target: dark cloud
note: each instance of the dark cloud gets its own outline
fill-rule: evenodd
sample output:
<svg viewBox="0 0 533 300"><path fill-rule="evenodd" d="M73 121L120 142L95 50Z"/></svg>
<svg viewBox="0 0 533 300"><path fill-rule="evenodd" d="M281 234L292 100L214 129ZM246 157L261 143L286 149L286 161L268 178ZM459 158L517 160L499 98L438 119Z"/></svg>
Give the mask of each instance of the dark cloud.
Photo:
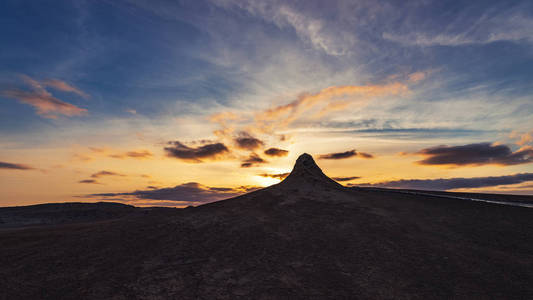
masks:
<svg viewBox="0 0 533 300"><path fill-rule="evenodd" d="M99 178L103 176L127 176L125 175L110 171L100 171L96 173L95 173L90 176L92 178Z"/></svg>
<svg viewBox="0 0 533 300"><path fill-rule="evenodd" d="M169 157L172 157L192 162L201 162L205 159L213 159L215 158L230 151L228 149L224 144L220 143L216 143L206 144L201 146L195 147L189 147L185 145L178 141L169 142L170 147L165 147L164 149Z"/></svg>
<svg viewBox="0 0 533 300"><path fill-rule="evenodd" d="M273 174L272 174L262 173L264 174L259 174L259 176L271 178L274 178L282 180L286 178L290 173Z"/></svg>
<svg viewBox="0 0 533 300"><path fill-rule="evenodd" d="M463 188L472 188L489 187L503 185L517 184L529 181L533 181L533 173L523 173L511 175L501 176L484 177L462 178L434 179L415 179L391 181L383 182L375 184L356 184L360 186L383 187L390 188L413 189L428 190L449 190Z"/></svg>
<svg viewBox="0 0 533 300"><path fill-rule="evenodd" d="M513 165L529 163L533 163L533 147L527 146L520 149L514 152L506 145L497 145L489 143L478 143L459 146L448 146L444 145L420 150L417 154L425 156L426 158L417 162L418 164L427 165L454 165L458 166L471 165L485 165L489 164L502 165Z"/></svg>
<svg viewBox="0 0 533 300"><path fill-rule="evenodd" d="M349 181L361 178L362 177L353 176L351 177L332 177L333 180L338 181Z"/></svg>
<svg viewBox="0 0 533 300"><path fill-rule="evenodd" d="M11 163L4 162L0 162L0 169L4 169L19 170L33 170L35 169L31 167L23 164Z"/></svg>
<svg viewBox="0 0 533 300"><path fill-rule="evenodd" d="M258 189L260 187L243 186L234 188L218 187L210 187L195 182L191 182L169 188L153 189L153 187L149 187L149 190L137 190L133 192L121 193L104 193L87 195L90 197L112 199L116 197L132 197L136 199L149 200L163 200L184 202L197 203L197 204L206 203L233 197Z"/></svg>
<svg viewBox="0 0 533 300"><path fill-rule="evenodd" d="M146 150L141 150L137 151L129 151L124 153L114 154L110 154L109 157L121 159L128 158L143 159L147 159L153 157L153 155L150 151Z"/></svg>
<svg viewBox="0 0 533 300"><path fill-rule="evenodd" d="M81 180L77 183L92 184L100 184L99 182L93 179L87 179L85 180Z"/></svg>
<svg viewBox="0 0 533 300"><path fill-rule="evenodd" d="M319 159L344 159L357 156L361 156L363 158L373 158L373 155L366 153L362 152L358 152L354 149L348 151L336 153L332 153L321 155L320 154Z"/></svg>
<svg viewBox="0 0 533 300"><path fill-rule="evenodd" d="M234 139L235 142L238 148L249 150L254 150L259 148L263 146L264 145L263 141L260 140L244 132L241 132L239 136Z"/></svg>
<svg viewBox="0 0 533 300"><path fill-rule="evenodd" d="M242 162L241 167L245 168L255 166L259 164L266 163L267 161L261 158L261 157L254 153L251 153L249 157Z"/></svg>
<svg viewBox="0 0 533 300"><path fill-rule="evenodd" d="M277 148L270 148L266 150L265 149L264 154L270 156L274 156L278 157L287 156L289 152L289 151Z"/></svg>

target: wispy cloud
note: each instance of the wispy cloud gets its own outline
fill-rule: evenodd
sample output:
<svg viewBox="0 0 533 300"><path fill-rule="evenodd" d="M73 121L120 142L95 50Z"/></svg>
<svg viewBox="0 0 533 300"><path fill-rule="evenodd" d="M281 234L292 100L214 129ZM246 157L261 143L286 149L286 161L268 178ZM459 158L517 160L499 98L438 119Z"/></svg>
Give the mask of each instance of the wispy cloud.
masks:
<svg viewBox="0 0 533 300"><path fill-rule="evenodd" d="M530 29L533 25L533 18L526 15L518 9L512 9L511 11L503 12L496 14L487 13L477 17L471 16L467 19L469 23L464 23L465 19L459 14L456 19L449 20L448 26L443 30L436 33L432 31L425 31L422 26L408 32L385 32L381 35L384 39L400 43L405 45L424 46L458 46L480 44L485 44L502 41L507 41L518 42L522 41L533 42L533 34ZM435 29L430 26L427 26L428 30Z"/></svg>
<svg viewBox="0 0 533 300"><path fill-rule="evenodd" d="M281 29L287 28L291 28L302 41L311 45L314 49L333 56L341 56L350 54L357 40L354 35L338 27L332 27L327 21L303 12L301 8L298 8L288 2L268 1L255 1L251 0L241 1L212 0L213 3L229 9L241 9L268 22L273 23Z"/></svg>
<svg viewBox="0 0 533 300"><path fill-rule="evenodd" d="M81 108L56 98L44 88L43 84L27 76L22 76L23 80L33 89L30 91L15 89L7 89L0 92L2 96L18 100L20 102L31 105L36 109L38 114L46 118L56 118L60 115L71 116L78 116L87 114L87 109Z"/></svg>
<svg viewBox="0 0 533 300"><path fill-rule="evenodd" d="M257 113L255 117L256 126L266 132L272 132L274 129L286 127L298 119L304 117L304 112L306 118L310 115L316 118L320 118L332 112L337 111L351 105L356 105L363 106L373 99L387 95L399 95L408 93L408 86L399 82L383 85L349 86L331 86L316 93L308 94L303 94L296 99L289 103L282 105Z"/></svg>
<svg viewBox="0 0 533 300"><path fill-rule="evenodd" d="M141 159L148 159L153 157L153 153L147 150L138 150L136 151L129 151L122 153L109 154L108 156L113 158L122 159L128 158Z"/></svg>
<svg viewBox="0 0 533 300"><path fill-rule="evenodd" d="M63 81L55 79L47 79L49 80L45 80L41 83L45 86L48 86L61 91L74 93L84 98L89 98L88 94L73 86Z"/></svg>

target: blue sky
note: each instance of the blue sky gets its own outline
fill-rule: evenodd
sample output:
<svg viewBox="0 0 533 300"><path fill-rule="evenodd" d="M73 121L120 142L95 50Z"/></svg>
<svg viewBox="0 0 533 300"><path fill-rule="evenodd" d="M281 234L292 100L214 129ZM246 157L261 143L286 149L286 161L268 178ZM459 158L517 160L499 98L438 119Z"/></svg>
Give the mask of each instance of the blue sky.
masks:
<svg viewBox="0 0 533 300"><path fill-rule="evenodd" d="M35 165L36 169L51 170L53 165L70 165L69 171L89 174L105 166L105 162L77 166L70 160L91 147L115 149L149 149L160 163L174 165L178 178L161 180L161 185L176 185L202 179L201 184L233 186L258 183L238 177L220 183L213 179L217 175L206 170L232 161L237 169L250 153L232 149L231 140L244 133L262 140L264 146L291 148L288 156L262 167L288 168L296 152L339 152L355 148L376 153L376 158L391 156L390 160L375 165L388 164L403 157L391 158L399 152L414 152L440 145L467 145L484 142L506 144L513 152L531 145L527 138L533 128L533 3L529 1L246 1L221 0L199 1L6 1L0 5L0 161ZM451 178L465 172L476 178L482 175L506 175L533 171L529 163L486 170L484 166L470 166L460 170L414 171L388 176L369 173L362 182L371 182L426 178ZM169 159L163 144L178 140L194 148L207 141L227 145L230 157L198 164ZM257 122L260 113L302 99L311 94L310 112L296 114L282 126L283 120L273 118ZM132 182L74 189L61 195L65 199L76 193L106 191L127 191L146 183ZM212 115L234 113L230 119L212 121ZM349 173L331 162L323 162L337 173ZM191 168L202 174L192 179L185 176ZM0 175L11 179L13 171L0 170ZM280 135L292 136L290 142L275 140ZM331 93L335 87L358 87ZM55 149L52 160L43 149ZM115 166L132 171L131 166ZM226 130L225 136L220 135L221 128ZM11 197L21 193L14 189Z"/></svg>

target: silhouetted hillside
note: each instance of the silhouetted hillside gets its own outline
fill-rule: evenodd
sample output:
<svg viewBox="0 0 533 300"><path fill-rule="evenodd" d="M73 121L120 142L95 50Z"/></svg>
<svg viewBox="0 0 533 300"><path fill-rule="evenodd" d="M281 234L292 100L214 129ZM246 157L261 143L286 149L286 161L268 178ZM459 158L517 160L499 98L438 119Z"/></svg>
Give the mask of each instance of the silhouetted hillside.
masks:
<svg viewBox="0 0 533 300"><path fill-rule="evenodd" d="M533 292L533 209L527 208L383 190L346 188L325 176L310 156L304 154L298 160L292 172L282 183L238 197L193 208L155 211L100 222L4 230L0 232L0 287L2 299L434 299L532 299Z"/></svg>

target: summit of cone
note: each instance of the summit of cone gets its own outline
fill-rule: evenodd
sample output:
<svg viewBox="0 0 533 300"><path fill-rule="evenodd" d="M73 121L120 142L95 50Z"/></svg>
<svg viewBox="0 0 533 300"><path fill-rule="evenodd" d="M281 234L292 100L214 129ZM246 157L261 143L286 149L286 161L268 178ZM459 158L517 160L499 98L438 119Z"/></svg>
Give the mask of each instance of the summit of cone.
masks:
<svg viewBox="0 0 533 300"><path fill-rule="evenodd" d="M300 155L296 161L292 171L279 185L294 185L294 187L301 187L302 184L307 185L311 185L311 187L318 185L325 185L338 188L342 188L344 187L324 174L320 168L315 162L312 156L306 153Z"/></svg>

